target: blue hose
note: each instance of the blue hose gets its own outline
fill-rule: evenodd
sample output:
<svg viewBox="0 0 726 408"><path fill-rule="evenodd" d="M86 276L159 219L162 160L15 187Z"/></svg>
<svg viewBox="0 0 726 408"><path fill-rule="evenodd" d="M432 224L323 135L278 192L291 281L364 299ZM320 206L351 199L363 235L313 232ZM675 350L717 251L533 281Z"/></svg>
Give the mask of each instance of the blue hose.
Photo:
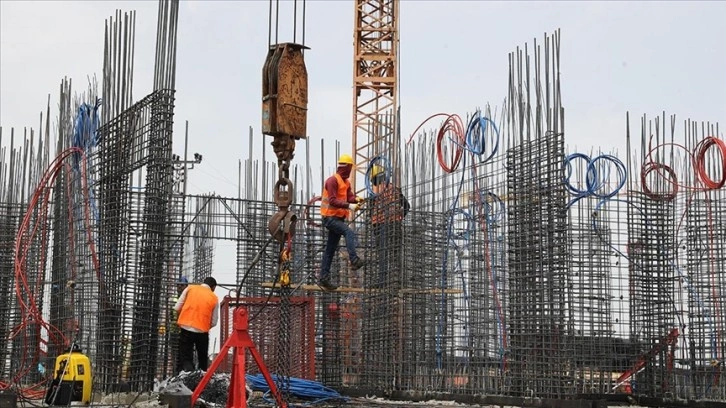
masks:
<svg viewBox="0 0 726 408"><path fill-rule="evenodd" d="M473 154L479 157L481 162L486 162L495 156L498 151L500 137L500 133L495 123L486 116L482 116L480 111L477 111L472 117L468 123L465 135L465 148ZM492 140L492 144L490 152L486 157L482 158L487 149L487 139L488 135ZM489 131L490 127L493 130Z"/></svg>
<svg viewBox="0 0 726 408"><path fill-rule="evenodd" d="M290 386L289 390L290 394L298 398L313 400L297 406L308 406L331 400L349 401L348 397L343 396L333 389L326 387L320 383L315 381L291 377L290 376L289 381ZM265 400L272 403L273 401L269 399L269 395L270 389L262 374L252 375L246 374L246 381L252 390L263 392ZM279 376L272 374L273 381L278 382Z"/></svg>
<svg viewBox="0 0 726 408"><path fill-rule="evenodd" d="M71 146L83 151L86 157L90 156L92 150L98 145L100 138L98 131L100 124L99 110L101 105L101 99L97 99L94 105L84 103L79 106L78 111L74 119L74 126L73 133L71 137ZM86 173L86 184L88 191L88 198L96 229L100 223L100 215L94 190L94 180L91 179L90 173ZM74 158L72 167L76 174L81 175L80 166L81 154L74 154ZM75 211L78 217L82 218L82 212L80 207L75 206ZM97 236L95 240L97 247L101 248L100 238ZM103 267L101 264L100 276L104 276ZM114 249L115 255L120 258L118 251Z"/></svg>
<svg viewBox="0 0 726 408"><path fill-rule="evenodd" d="M567 189L574 197L566 206L566 210L583 198L590 197L594 197L602 199L608 199L617 195L620 190L624 187L627 177L627 171L625 165L617 158L611 155L601 155L593 158L581 153L573 153L565 157L564 164L567 172L564 182ZM585 188L581 189L572 184L570 180L572 176L572 166L571 162L577 159L586 161L586 167ZM609 191L603 188L607 185L613 166L617 174L617 179L615 187Z"/></svg>

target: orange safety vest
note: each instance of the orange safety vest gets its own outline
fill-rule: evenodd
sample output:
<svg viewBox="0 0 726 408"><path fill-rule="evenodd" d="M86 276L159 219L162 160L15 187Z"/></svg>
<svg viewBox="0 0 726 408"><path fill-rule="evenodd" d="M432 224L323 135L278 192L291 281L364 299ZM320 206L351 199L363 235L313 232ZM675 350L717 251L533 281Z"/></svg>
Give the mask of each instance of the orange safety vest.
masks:
<svg viewBox="0 0 726 408"><path fill-rule="evenodd" d="M386 222L399 222L403 220L404 214L404 210L401 201L401 193L394 185L389 184L372 200L371 221L374 224L380 224Z"/></svg>
<svg viewBox="0 0 726 408"><path fill-rule="evenodd" d="M177 321L177 325L192 327L206 333L211 329L213 311L217 304L218 300L217 296L210 288L200 285L190 285L187 289L187 293Z"/></svg>
<svg viewBox="0 0 726 408"><path fill-rule="evenodd" d="M346 208L340 208L331 206L327 189L323 188L320 212L323 217L331 217L346 218L350 211ZM347 201L347 193L350 186L349 180L344 180L337 172L333 175L337 179L338 187L336 197L344 201Z"/></svg>

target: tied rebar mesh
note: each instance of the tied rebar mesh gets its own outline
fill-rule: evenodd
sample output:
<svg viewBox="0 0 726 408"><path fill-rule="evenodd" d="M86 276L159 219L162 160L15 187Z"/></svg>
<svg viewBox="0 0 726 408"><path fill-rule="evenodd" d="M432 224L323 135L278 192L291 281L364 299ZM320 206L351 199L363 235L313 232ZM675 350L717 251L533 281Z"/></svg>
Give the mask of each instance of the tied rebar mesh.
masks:
<svg viewBox="0 0 726 408"><path fill-rule="evenodd" d="M726 400L726 383L723 378L726 349L724 192L724 187L707 187L702 172L719 181L724 159L715 147L696 160L699 143L711 136L723 137L715 124L685 121L682 136L674 117L643 118L637 141L626 150L628 188L608 196L620 184L616 169L604 170L602 154L593 152L568 177L559 93L559 34L546 37L544 46L519 50L510 59L510 90L499 152L486 161L470 137L423 132L399 154L394 151L393 116L374 118L382 144L368 146L367 156L396 158L392 171L413 208L398 228L378 227L367 212L354 221L361 253L369 262L363 270L351 271L342 246L332 266L340 291L325 294L315 285L326 232L320 224L319 206L311 193L334 170L324 165L332 155L323 151L319 175L309 165L293 168L295 184L302 178L308 184L297 192L300 219L292 244L291 284L280 297L272 286L279 259L268 242L267 222L277 209L269 198L277 167L252 153L241 168L239 198L187 194L178 187L170 137L176 4L162 1L156 73L156 92L132 105L134 14L117 13L107 24L100 130L76 139L76 119L94 111L95 91L73 101L69 80L61 83L57 140L50 142L50 105L40 132L2 133L0 160L0 292L15 293L14 247L20 221L54 150L75 146L87 152L88 204L84 204L83 180L73 161L54 183L48 226L30 245L24 275L38 303L43 318L80 346L93 362L94 390L115 391L119 382L131 381L133 389L149 389L155 376L166 377L174 366L173 307L176 279L182 275L198 281L220 265L211 261L217 240L235 241L238 282L243 280L241 304L250 309L250 334L281 382L300 377L369 392L435 392L459 399L498 396L576 398L585 393L601 399L622 399L625 392L659 399ZM67 344L48 341L36 321L29 322L16 296L0 297L0 372L3 382L30 368L14 385L28 386L46 378L55 358ZM100 267L94 266L91 243L96 245ZM568 181L580 190L563 192ZM487 108L480 113L500 122ZM53 252L42 265L44 250Z"/></svg>
<svg viewBox="0 0 726 408"><path fill-rule="evenodd" d="M510 365L511 393L525 397L544 396L557 398L572 392L572 385L569 313L566 305L571 296L571 285L567 267L566 222L563 161L564 155L563 114L559 91L559 32L545 38L543 49L535 43L533 59L527 47L510 55L509 127L512 146L507 152L507 185L510 197L508 203L509 292ZM532 81L538 88L532 93L527 85Z"/></svg>

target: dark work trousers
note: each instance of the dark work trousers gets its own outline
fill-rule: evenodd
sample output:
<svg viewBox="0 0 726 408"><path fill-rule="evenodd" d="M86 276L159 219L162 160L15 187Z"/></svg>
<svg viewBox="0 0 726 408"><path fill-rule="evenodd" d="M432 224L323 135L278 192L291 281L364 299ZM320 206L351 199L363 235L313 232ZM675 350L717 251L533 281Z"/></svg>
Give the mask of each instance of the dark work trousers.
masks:
<svg viewBox="0 0 726 408"><path fill-rule="evenodd" d="M177 372L183 371L194 371L194 352L196 351L198 366L201 371L206 371L208 367L208 357L209 333L201 333L193 332L180 327L179 340L179 352L177 360Z"/></svg>
<svg viewBox="0 0 726 408"><path fill-rule="evenodd" d="M325 280L330 279L330 268L341 237L344 236L346 241L346 246L349 256L350 261L353 262L358 258L356 251L356 233L349 227L344 218L328 217L323 217L323 226L328 230L328 234L325 251L323 255L320 277L321 280Z"/></svg>

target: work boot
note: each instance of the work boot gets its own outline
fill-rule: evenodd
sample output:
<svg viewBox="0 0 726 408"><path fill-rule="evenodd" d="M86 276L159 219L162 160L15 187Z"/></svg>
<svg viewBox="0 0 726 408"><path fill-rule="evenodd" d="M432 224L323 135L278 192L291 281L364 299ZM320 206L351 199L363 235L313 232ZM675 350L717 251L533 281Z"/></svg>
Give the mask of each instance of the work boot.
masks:
<svg viewBox="0 0 726 408"><path fill-rule="evenodd" d="M351 261L351 265L353 270L357 270L364 266L366 263L366 261L365 260L361 258L358 258L352 262Z"/></svg>
<svg viewBox="0 0 726 408"><path fill-rule="evenodd" d="M330 291L333 291L337 289L337 286L332 283L331 282L329 278L324 278L319 280L319 284L318 284L322 289Z"/></svg>

